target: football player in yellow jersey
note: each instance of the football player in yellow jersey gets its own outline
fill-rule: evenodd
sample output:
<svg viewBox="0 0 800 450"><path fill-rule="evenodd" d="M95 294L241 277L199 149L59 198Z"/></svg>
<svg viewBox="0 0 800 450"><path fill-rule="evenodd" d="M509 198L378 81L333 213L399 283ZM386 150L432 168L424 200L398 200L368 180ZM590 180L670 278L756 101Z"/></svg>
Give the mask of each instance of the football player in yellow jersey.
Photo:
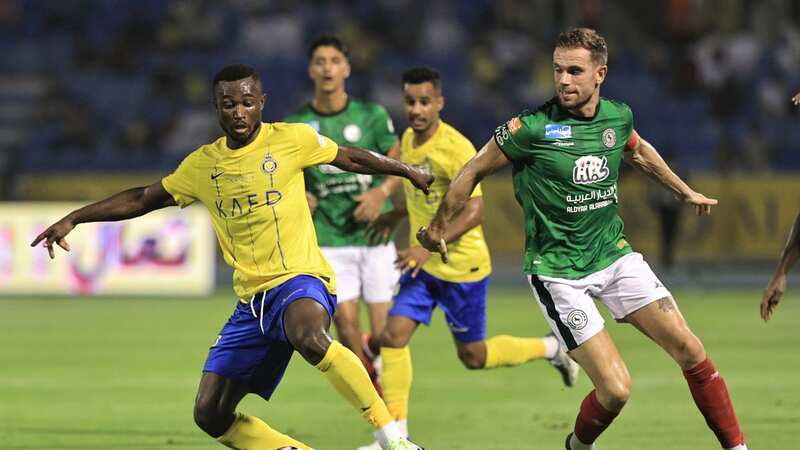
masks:
<svg viewBox="0 0 800 450"><path fill-rule="evenodd" d="M54 258L53 243L69 251L65 236L79 223L130 219L167 206L185 206L198 201L208 209L226 262L234 268L234 288L239 302L206 359L193 414L198 426L225 446L242 450L272 450L285 447L309 449L308 445L275 430L256 417L235 412L243 396L253 392L268 400L280 381L294 350L320 371L375 429L383 449L412 450L420 448L403 437L358 359L352 352L330 338L328 331L336 305L334 273L319 250L305 192L303 169L316 164L330 164L347 171L391 174L407 178L426 193L433 178L400 162L359 149L340 147L305 124L262 123L262 113L266 100L258 73L248 65L230 65L218 72L213 82L217 115L225 136L190 153L173 174L146 187L133 188L74 211L48 228L31 243L32 247L42 242Z"/></svg>
<svg viewBox="0 0 800 450"><path fill-rule="evenodd" d="M407 214L410 221L410 248L398 251L397 265L403 272L386 327L380 338L383 371L381 379L387 407L406 435L409 397L412 375L411 361L408 344L419 323L429 324L433 309L438 306L443 310L455 342L458 357L468 369L486 369L505 366L514 366L546 357L560 372L566 385L573 386L579 369L561 348L556 338L550 335L540 338L523 338L501 335L486 339L486 297L491 263L481 224L483 205L480 186L476 188L444 238L448 244L449 259L446 263L418 244L414 231L428 224L435 214L451 180L477 152L470 141L438 117L444 105L440 75L430 68L415 68L403 73L404 106L410 125L401 138L401 161L415 167L421 167L436 178L428 196L417 194L409 183L403 182L406 199L406 210L396 210L383 215L371 225L369 231L372 236L385 239ZM377 442L360 450L380 449Z"/></svg>

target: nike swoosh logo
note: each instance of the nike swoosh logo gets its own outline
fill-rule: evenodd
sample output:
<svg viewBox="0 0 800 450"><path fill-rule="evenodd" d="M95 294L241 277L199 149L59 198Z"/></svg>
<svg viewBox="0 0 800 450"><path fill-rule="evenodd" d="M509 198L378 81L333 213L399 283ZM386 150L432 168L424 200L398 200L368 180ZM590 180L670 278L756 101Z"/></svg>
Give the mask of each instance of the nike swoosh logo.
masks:
<svg viewBox="0 0 800 450"><path fill-rule="evenodd" d="M222 172L215 174L211 174L211 180L215 180L220 176L224 174L224 172Z"/></svg>

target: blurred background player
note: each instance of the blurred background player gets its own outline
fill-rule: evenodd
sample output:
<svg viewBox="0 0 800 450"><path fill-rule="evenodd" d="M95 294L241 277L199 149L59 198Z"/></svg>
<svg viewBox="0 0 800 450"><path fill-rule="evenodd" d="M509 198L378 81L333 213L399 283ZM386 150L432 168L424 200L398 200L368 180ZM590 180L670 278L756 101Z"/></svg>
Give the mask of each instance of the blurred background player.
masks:
<svg viewBox="0 0 800 450"><path fill-rule="evenodd" d="M692 190L673 172L649 143L638 136L633 128L632 111L626 104L600 98L600 87L606 77L608 51L605 39L589 28L576 28L559 34L553 55L553 72L556 96L532 112L525 112L498 127L493 137L456 177L428 229L419 231L418 238L426 248L447 253L445 242L473 190L486 174L512 163L515 194L524 211L526 235L524 270L529 275L531 287L551 328L589 376L595 388L581 403L573 433L566 436L566 450L595 450L594 442L622 410L630 395L630 376L594 302L596 298L607 306L616 320L630 323L666 350L682 369L695 403L724 449L747 449L724 381L706 353L700 340L692 333L672 297L639 253L633 252L624 235L618 208L617 180L622 159L651 176L687 204L694 206L698 216L708 214L717 201Z"/></svg>
<svg viewBox="0 0 800 450"><path fill-rule="evenodd" d="M209 211L224 258L234 269L234 289L239 300L234 312L209 352L196 397L194 416L197 426L229 448L245 450L275 449L289 446L304 449L311 447L269 427L262 420L235 411L243 396L253 392L268 400L278 385L295 350L322 372L335 388L375 429L385 449L419 449L402 436L355 355L327 334L336 305L335 275L319 250L305 195L302 170L309 166L328 163L347 171L388 173L411 177L414 185L426 190L431 177L394 160L374 155L367 151L339 146L304 124L261 123L266 100L258 73L251 66L230 65L217 72L213 82L218 123L226 135L192 152L171 175L146 187L130 189L70 213L36 237L31 246L43 241L52 259L54 243L69 251L65 236L79 223L131 219L161 208L178 205L185 207L199 200Z"/></svg>
<svg viewBox="0 0 800 450"><path fill-rule="evenodd" d="M412 364L408 343L420 323L429 325L434 307L441 307L455 342L458 357L467 369L486 369L516 366L545 357L560 372L566 385L573 386L578 373L578 367L559 346L557 339L549 335L542 338L521 338L502 334L486 339L486 300L491 262L482 227L483 202L481 189L478 184L442 238L450 244L446 262L441 258L430 258L431 252L420 246L412 232L409 248L398 251L397 267L403 272L386 327L380 337L383 370L381 376L386 404L402 431L407 431L408 406L412 377ZM423 67L409 70L402 75L404 106L410 126L401 137L401 161L435 176L429 195L417 195L411 185L404 184L407 209L395 210L383 215L370 227L369 234L387 240L400 221L409 215L411 231L427 224L434 215L449 184L460 170L475 154L474 145L454 128L439 119L444 104L441 77L435 70ZM378 443L374 443L359 450L379 449Z"/></svg>
<svg viewBox="0 0 800 450"><path fill-rule="evenodd" d="M788 239L783 249L780 259L772 277L763 294L760 309L762 319L766 322L770 319L774 309L780 301L786 289L786 276L800 257L800 214L798 214L794 222ZM799 93L795 98L800 97Z"/></svg>
<svg viewBox="0 0 800 450"><path fill-rule="evenodd" d="M388 198L401 181L395 177L349 173L331 165L321 165L305 169L306 188L313 211L313 219L322 253L336 272L338 304L334 319L339 339L362 360L380 394L380 386L377 373L373 364L378 352L373 338L372 351L367 338L362 341L357 300L361 298L366 303L369 314L371 336L377 337L383 329L398 274L393 265L396 253L393 241L370 245L364 234L367 224L391 208ZM285 122L303 122L340 145L356 146L399 159L399 145L390 116L381 105L352 99L345 91L345 81L350 75L349 53L347 47L336 36L322 36L313 41L309 50L308 74L314 84L314 96L311 102L285 118Z"/></svg>

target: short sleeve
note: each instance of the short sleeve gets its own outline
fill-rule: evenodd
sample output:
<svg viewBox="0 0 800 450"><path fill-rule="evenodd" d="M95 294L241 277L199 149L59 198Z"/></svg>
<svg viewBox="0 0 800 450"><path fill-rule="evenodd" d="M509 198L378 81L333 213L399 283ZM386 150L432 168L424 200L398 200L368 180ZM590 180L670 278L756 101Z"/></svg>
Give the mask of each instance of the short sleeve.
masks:
<svg viewBox="0 0 800 450"><path fill-rule="evenodd" d="M385 108L379 105L376 105L374 117L374 121L372 125L375 132L375 137L378 151L383 154L386 154L396 143L398 139L396 135L392 120Z"/></svg>
<svg viewBox="0 0 800 450"><path fill-rule="evenodd" d="M328 138L319 134L318 132L308 125L299 123L296 127L296 133L301 155L303 168L332 162L336 158L338 151L338 146L335 142Z"/></svg>
<svg viewBox="0 0 800 450"><path fill-rule="evenodd" d="M171 195L179 206L183 208L193 203L197 200L196 195L196 183L195 183L197 172L194 167L192 153L183 160L175 171L162 179L162 185L167 192Z"/></svg>
<svg viewBox="0 0 800 450"><path fill-rule="evenodd" d="M518 161L529 157L530 145L534 138L534 136L529 126L521 120L521 116L516 116L496 128L494 135L494 139L498 146L511 161Z"/></svg>
<svg viewBox="0 0 800 450"><path fill-rule="evenodd" d="M633 118L633 114L631 109L628 105L624 105L623 118L625 122L626 137L624 142L629 143L633 138L634 133ZM638 135L637 138L638 141Z"/></svg>

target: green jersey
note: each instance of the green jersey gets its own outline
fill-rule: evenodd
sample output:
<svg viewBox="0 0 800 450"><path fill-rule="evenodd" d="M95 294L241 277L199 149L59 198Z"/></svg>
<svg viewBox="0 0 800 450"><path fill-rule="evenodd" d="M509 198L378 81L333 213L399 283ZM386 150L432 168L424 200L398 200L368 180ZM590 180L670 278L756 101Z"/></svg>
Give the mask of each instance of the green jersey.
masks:
<svg viewBox="0 0 800 450"><path fill-rule="evenodd" d="M576 118L559 106L555 97L531 113L526 111L496 129L494 139L511 162L515 195L523 210L526 236L523 270L527 273L570 279L582 278L607 267L631 249L623 233L623 223L618 213L617 181L622 157L633 130L631 109L625 104L601 98L593 118Z"/></svg>
<svg viewBox="0 0 800 450"><path fill-rule="evenodd" d="M313 217L317 235L320 246L369 246L364 233L367 223L355 221L353 213L358 204L353 198L380 185L384 176L357 174L343 171L331 165L322 165L308 168L304 170L306 190L314 195L318 201ZM385 109L377 104L349 99L344 109L336 113L326 114L318 112L309 104L284 119L285 122L304 122L339 145L357 147L384 154L397 142L392 121ZM387 200L381 212L391 211L391 203Z"/></svg>

